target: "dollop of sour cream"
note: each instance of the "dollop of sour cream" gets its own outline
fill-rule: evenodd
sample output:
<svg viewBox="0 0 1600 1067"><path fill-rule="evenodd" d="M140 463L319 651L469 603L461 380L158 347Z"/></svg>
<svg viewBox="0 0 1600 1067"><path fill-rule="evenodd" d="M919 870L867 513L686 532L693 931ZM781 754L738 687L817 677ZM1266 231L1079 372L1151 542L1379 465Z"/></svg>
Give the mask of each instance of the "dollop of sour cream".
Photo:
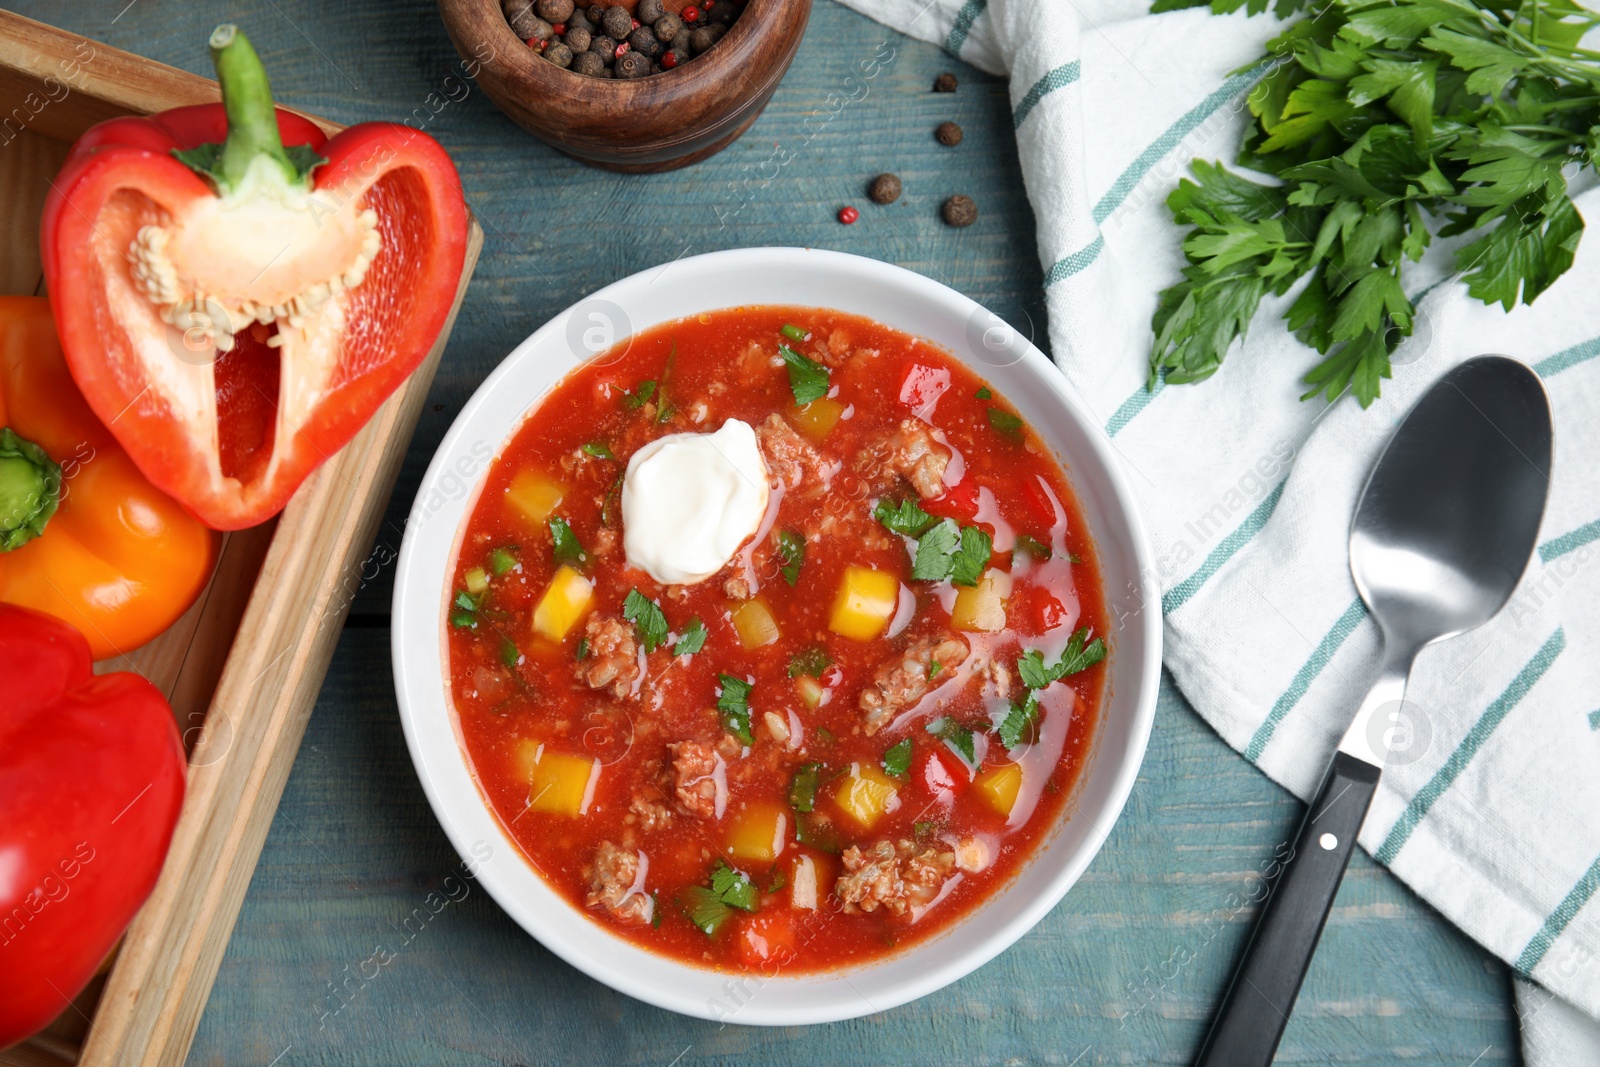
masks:
<svg viewBox="0 0 1600 1067"><path fill-rule="evenodd" d="M713 434L686 433L667 435L638 450L629 461L620 494L626 559L663 584L680 585L700 582L721 571L748 538L758 531L769 499L768 472L751 425L732 418Z"/></svg>

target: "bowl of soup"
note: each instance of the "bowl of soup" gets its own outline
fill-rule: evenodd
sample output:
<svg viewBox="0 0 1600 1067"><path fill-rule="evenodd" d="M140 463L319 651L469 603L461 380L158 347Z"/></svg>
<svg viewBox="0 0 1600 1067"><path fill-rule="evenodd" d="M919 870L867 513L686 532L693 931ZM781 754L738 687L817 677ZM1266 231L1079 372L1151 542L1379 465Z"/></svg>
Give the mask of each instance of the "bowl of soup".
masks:
<svg viewBox="0 0 1600 1067"><path fill-rule="evenodd" d="M960 978L1013 943L1059 902L1104 841L1134 782L1151 726L1160 664L1160 620L1148 545L1109 439L1064 378L1032 344L974 301L915 273L859 256L767 247L695 256L621 281L576 304L521 343L470 400L438 449L409 518L394 590L393 658L402 725L424 789L450 839L489 894L540 943L598 980L656 1006L721 1021L780 1026L839 1020L890 1008Z"/></svg>

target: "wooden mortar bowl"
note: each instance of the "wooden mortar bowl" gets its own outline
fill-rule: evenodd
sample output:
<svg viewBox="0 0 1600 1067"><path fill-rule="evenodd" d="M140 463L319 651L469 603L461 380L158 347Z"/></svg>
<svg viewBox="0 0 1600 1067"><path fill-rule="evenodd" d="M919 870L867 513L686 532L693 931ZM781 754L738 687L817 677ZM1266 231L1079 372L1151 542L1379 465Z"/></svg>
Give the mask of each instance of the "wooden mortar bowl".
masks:
<svg viewBox="0 0 1600 1067"><path fill-rule="evenodd" d="M438 5L453 45L466 63L477 68L476 80L497 107L520 126L563 153L595 167L626 172L653 172L677 169L713 155L737 139L757 119L797 52L810 14L811 0L751 0L723 37L705 53L671 70L631 80L604 79L575 74L540 57L513 33L497 0L439 0Z"/></svg>

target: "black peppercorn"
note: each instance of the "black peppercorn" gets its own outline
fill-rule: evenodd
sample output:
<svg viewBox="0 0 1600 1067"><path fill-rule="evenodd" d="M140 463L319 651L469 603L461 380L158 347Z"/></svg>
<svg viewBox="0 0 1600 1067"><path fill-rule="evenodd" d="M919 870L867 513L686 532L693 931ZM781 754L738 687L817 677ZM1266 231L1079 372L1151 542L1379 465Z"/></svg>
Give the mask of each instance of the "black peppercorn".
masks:
<svg viewBox="0 0 1600 1067"><path fill-rule="evenodd" d="M629 51L616 59L615 70L615 76L624 79L633 79L643 77L650 73L650 58L636 51Z"/></svg>
<svg viewBox="0 0 1600 1067"><path fill-rule="evenodd" d="M868 195L873 202L886 205L892 203L898 199L902 192L902 181L897 175L890 173L883 173L874 178L869 186Z"/></svg>
<svg viewBox="0 0 1600 1067"><path fill-rule="evenodd" d="M586 16L592 25L591 32L596 32L600 30L606 8L605 4L593 4L586 8Z"/></svg>
<svg viewBox="0 0 1600 1067"><path fill-rule="evenodd" d="M547 48L543 54L545 58L559 67L566 68L570 67L575 57L570 47L560 41L555 41Z"/></svg>
<svg viewBox="0 0 1600 1067"><path fill-rule="evenodd" d="M702 54L713 46L721 36L724 27L717 25L696 27L689 35L690 51L697 56Z"/></svg>
<svg viewBox="0 0 1600 1067"><path fill-rule="evenodd" d="M588 51L592 43L593 35L588 29L569 25L564 39L567 46L576 54Z"/></svg>
<svg viewBox="0 0 1600 1067"><path fill-rule="evenodd" d="M536 39L534 31L537 24L543 22L538 17L530 0L504 0L502 9L513 32L522 40Z"/></svg>
<svg viewBox="0 0 1600 1067"><path fill-rule="evenodd" d="M590 53L598 55L606 66L611 66L616 57L616 49L618 42L614 39L604 34L593 36L589 49Z"/></svg>
<svg viewBox="0 0 1600 1067"><path fill-rule="evenodd" d="M663 15L653 23L653 30L658 40L665 44L670 44L683 32L685 24L679 16L670 13Z"/></svg>
<svg viewBox="0 0 1600 1067"><path fill-rule="evenodd" d="M652 24L666 13L666 8L662 0L640 0L635 11L634 16L643 24Z"/></svg>
<svg viewBox="0 0 1600 1067"><path fill-rule="evenodd" d="M620 6L611 6L606 9L601 25L607 35L619 41L625 39L633 29L633 19L628 10Z"/></svg>
<svg viewBox="0 0 1600 1067"><path fill-rule="evenodd" d="M933 84L933 92L952 93L957 90L958 84L956 76L948 71L938 75Z"/></svg>
<svg viewBox="0 0 1600 1067"><path fill-rule="evenodd" d="M628 41L632 50L641 53L649 59L655 59L663 49L652 28L642 25L632 31L628 37Z"/></svg>
<svg viewBox="0 0 1600 1067"><path fill-rule="evenodd" d="M935 131L935 138L942 146L953 147L960 144L963 139L963 130L957 123L947 121L939 125Z"/></svg>
<svg viewBox="0 0 1600 1067"><path fill-rule="evenodd" d="M691 58L691 49L689 43L690 33L686 31L680 32L671 44L669 48L670 53L675 56L675 63L680 64L686 62Z"/></svg>
<svg viewBox="0 0 1600 1067"><path fill-rule="evenodd" d="M973 200L967 196L958 194L950 197L942 204L941 213L944 222L953 227L962 228L972 225L978 217L978 209Z"/></svg>
<svg viewBox="0 0 1600 1067"><path fill-rule="evenodd" d="M536 0L535 10L540 17L551 23L565 23L575 10L574 0Z"/></svg>
<svg viewBox="0 0 1600 1067"><path fill-rule="evenodd" d="M576 54L572 59L570 69L577 73L590 76L599 76L605 74L605 63L599 55L591 51L587 51Z"/></svg>
<svg viewBox="0 0 1600 1067"><path fill-rule="evenodd" d="M576 9L567 20L566 25L569 32L575 29L580 29L592 35L597 30L583 9ZM582 49L574 49L575 52Z"/></svg>
<svg viewBox="0 0 1600 1067"><path fill-rule="evenodd" d="M731 0L715 0L706 12L705 16L711 23L726 26L730 24L738 17L739 9Z"/></svg>

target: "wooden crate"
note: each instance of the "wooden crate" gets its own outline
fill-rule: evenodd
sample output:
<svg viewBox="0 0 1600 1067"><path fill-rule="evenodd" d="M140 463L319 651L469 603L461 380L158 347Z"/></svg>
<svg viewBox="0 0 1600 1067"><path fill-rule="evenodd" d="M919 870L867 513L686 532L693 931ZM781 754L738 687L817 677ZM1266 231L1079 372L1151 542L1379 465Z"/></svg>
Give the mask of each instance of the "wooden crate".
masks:
<svg viewBox="0 0 1600 1067"><path fill-rule="evenodd" d="M184 1061L356 588L364 562L481 246L482 232L472 224L465 269L449 321L424 363L348 445L306 482L276 522L227 536L213 580L192 609L156 641L108 666L142 672L167 693L191 753L187 797L160 880L104 972L45 1032L0 1054L0 1066L91 1064L97 1067L180 1064ZM95 122L220 99L214 82L0 10L0 294L43 294L37 227L46 192L72 142Z"/></svg>

